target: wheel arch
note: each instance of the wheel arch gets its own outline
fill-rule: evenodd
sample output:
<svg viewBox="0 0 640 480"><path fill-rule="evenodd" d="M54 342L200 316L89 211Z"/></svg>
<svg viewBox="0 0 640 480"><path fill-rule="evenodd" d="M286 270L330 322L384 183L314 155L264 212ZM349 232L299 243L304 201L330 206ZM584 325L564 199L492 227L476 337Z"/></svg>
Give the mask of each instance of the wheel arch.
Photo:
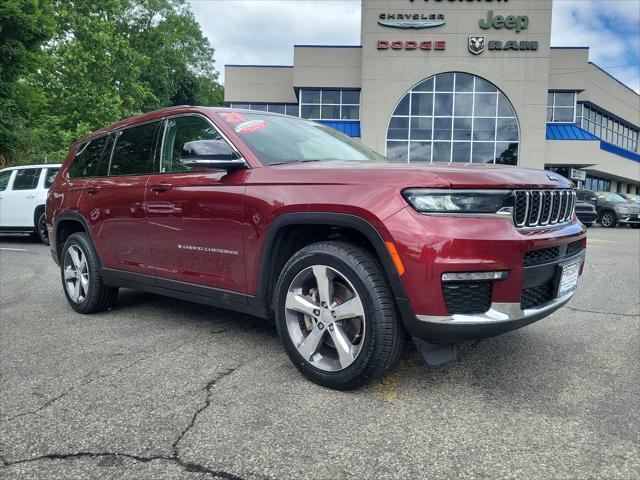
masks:
<svg viewBox="0 0 640 480"><path fill-rule="evenodd" d="M258 271L258 280L255 301L259 304L266 306L269 310L272 306L273 298L272 294L281 268L277 268L280 262L284 265L281 252L287 253L287 243L295 245L296 239L286 238L285 233L289 233L298 229L310 232L324 232L311 242L302 243L303 245L331 238L326 236L326 232L337 229L348 234L355 234L359 239L367 241L372 251L380 262L384 270L395 300L406 300L407 296L401 279L383 238L377 229L368 221L355 215L323 212L284 213L273 221L266 235Z"/></svg>
<svg viewBox="0 0 640 480"><path fill-rule="evenodd" d="M55 244L55 254L59 264L60 261L61 251L67 238L74 233L82 232L87 234L87 237L96 255L99 267L102 265L97 251L91 235L89 227L87 222L81 214L73 212L65 212L55 216L53 230L54 234L54 238L50 239L52 250Z"/></svg>

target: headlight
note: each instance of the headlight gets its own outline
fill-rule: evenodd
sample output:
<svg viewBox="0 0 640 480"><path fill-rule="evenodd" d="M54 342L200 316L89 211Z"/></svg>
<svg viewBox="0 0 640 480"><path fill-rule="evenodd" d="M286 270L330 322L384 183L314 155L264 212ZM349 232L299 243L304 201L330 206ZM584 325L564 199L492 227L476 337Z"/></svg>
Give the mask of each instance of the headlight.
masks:
<svg viewBox="0 0 640 480"><path fill-rule="evenodd" d="M507 190L447 190L425 189L408 189L403 192L403 196L411 206L421 213L446 213L481 214L494 214L501 211L510 212L508 199L512 196L512 192Z"/></svg>

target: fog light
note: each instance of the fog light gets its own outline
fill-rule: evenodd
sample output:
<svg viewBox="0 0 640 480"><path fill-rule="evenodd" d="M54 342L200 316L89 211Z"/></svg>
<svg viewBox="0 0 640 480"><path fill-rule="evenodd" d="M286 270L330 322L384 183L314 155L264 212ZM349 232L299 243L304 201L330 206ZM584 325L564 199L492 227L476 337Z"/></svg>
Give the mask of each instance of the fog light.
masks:
<svg viewBox="0 0 640 480"><path fill-rule="evenodd" d="M477 281L497 281L509 279L509 271L491 271L489 272L464 272L446 273L442 274L442 282L454 282Z"/></svg>

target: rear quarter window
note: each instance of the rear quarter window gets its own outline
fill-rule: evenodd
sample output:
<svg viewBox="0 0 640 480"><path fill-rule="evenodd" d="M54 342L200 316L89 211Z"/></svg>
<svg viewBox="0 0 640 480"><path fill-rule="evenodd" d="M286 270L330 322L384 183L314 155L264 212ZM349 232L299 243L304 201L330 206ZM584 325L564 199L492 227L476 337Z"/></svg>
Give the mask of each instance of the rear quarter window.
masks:
<svg viewBox="0 0 640 480"><path fill-rule="evenodd" d="M47 169L46 174L44 185L44 187L48 189L51 186L55 179L59 170L58 168L55 168L51 169Z"/></svg>
<svg viewBox="0 0 640 480"><path fill-rule="evenodd" d="M70 178L81 178L97 176L100 162L108 138L104 136L94 139L92 139L87 142L82 144L78 149L68 173Z"/></svg>

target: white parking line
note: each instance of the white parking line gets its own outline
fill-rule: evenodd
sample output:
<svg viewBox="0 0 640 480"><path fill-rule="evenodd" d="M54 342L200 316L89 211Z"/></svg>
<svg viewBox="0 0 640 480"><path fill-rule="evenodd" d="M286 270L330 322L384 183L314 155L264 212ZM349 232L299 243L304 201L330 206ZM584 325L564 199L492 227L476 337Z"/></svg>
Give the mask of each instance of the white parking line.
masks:
<svg viewBox="0 0 640 480"><path fill-rule="evenodd" d="M0 250L8 251L21 252L28 252L31 250L26 249L10 248L0 247Z"/></svg>

